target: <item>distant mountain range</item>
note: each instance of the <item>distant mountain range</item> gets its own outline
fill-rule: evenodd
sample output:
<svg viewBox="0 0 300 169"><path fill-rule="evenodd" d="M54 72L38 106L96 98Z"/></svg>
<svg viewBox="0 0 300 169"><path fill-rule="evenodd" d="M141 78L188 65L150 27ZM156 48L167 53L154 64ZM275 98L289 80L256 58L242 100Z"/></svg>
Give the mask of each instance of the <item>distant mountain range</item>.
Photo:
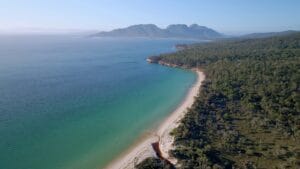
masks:
<svg viewBox="0 0 300 169"><path fill-rule="evenodd" d="M210 28L204 26L200 26L196 24L191 24L193 25L188 26L184 24L176 24L170 25L166 28L164 29L160 28L153 24L138 24L140 25L135 25L127 27L128 28L116 29L111 31L105 32L101 32L91 35L93 37L140 37L161 38L183 38L198 39L207 40L212 39L216 39L224 37L223 34L220 33Z"/></svg>
<svg viewBox="0 0 300 169"><path fill-rule="evenodd" d="M291 34L298 32L300 31L291 30L287 30L289 31L276 32L272 32L260 33L255 33L243 35L238 37L238 38L253 39L260 38L264 38L276 36L283 36Z"/></svg>
<svg viewBox="0 0 300 169"><path fill-rule="evenodd" d="M259 38L263 38L275 36L281 36L286 35L297 32L292 30L279 32L254 33L238 36L227 36L212 29L204 26L200 26L197 24L193 24L189 26L184 24L174 24L170 25L164 29L159 27L154 24L140 24L138 25L133 25L125 28L115 29L111 31L104 31L100 32L90 35L92 37L135 37L158 38L178 38L193 39L208 40L237 38L248 39Z"/></svg>

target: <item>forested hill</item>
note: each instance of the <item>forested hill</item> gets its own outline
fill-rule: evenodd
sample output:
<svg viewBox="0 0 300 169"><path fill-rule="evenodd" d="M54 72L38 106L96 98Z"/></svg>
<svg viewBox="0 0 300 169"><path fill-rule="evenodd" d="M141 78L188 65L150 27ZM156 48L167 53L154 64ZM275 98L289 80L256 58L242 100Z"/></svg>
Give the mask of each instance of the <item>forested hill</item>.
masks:
<svg viewBox="0 0 300 169"><path fill-rule="evenodd" d="M172 54L166 54L155 58L155 62L176 64L180 66L201 68L207 75L201 91L194 104L182 121L180 126L174 131L176 150L170 153L179 160L180 168L190 169L195 168L262 168L266 169L277 168L295 169L300 167L300 86L300 33L290 34L291 35L270 38L228 41L222 41L203 44L198 44ZM152 159L147 159L136 168L146 168L154 165L158 168L173 168L164 162Z"/></svg>
<svg viewBox="0 0 300 169"><path fill-rule="evenodd" d="M299 34L299 31L289 30L287 31L278 32L274 32L258 33L254 33L243 35L236 38L250 39L265 38L277 36L285 36L296 33L298 32Z"/></svg>

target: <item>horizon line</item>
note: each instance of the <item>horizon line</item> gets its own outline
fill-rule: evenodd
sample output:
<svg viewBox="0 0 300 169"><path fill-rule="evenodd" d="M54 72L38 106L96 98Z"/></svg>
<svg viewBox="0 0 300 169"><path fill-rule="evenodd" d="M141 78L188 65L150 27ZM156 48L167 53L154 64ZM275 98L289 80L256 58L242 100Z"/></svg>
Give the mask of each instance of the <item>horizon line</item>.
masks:
<svg viewBox="0 0 300 169"><path fill-rule="evenodd" d="M134 24L126 26L111 28L102 29L100 28L54 28L34 27L24 27L4 28L0 28L0 34L70 34L95 33L105 31L111 31L117 29L122 29L127 28L131 26L138 25L154 25L158 27L163 29L168 27L170 25L185 25L190 26L194 24L196 24L200 26L204 26L211 29L215 30L220 33L227 35L238 35L256 33L269 33L274 32L295 31L300 31L300 29L295 29L289 28L285 29L269 30L233 30L235 29L227 30L220 30L213 28L209 26L197 24L198 23L188 24L170 24L166 26L161 26L151 23L143 23L139 24Z"/></svg>

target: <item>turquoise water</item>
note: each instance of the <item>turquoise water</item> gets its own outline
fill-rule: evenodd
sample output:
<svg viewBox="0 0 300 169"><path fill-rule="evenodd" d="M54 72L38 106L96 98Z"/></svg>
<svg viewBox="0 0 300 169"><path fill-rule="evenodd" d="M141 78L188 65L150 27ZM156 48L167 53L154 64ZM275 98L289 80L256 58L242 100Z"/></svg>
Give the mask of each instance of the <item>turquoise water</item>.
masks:
<svg viewBox="0 0 300 169"><path fill-rule="evenodd" d="M191 41L152 39L95 39L79 37L61 36L1 36L0 43L0 169L90 169L101 168L125 150L142 134L156 125L173 110L183 97L196 78L195 74L188 71L151 64L148 64L145 60L147 56L175 50L174 43L187 43Z"/></svg>

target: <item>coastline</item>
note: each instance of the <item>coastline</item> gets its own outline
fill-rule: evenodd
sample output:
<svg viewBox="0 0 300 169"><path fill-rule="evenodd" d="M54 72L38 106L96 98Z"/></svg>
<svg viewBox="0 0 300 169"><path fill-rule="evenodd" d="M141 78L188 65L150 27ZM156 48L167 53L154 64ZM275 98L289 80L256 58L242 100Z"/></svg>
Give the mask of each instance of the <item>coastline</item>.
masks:
<svg viewBox="0 0 300 169"><path fill-rule="evenodd" d="M173 164L177 163L176 159L169 157L168 151L174 149L173 143L175 139L169 133L178 126L180 121L184 116L187 111L186 110L191 107L195 100L195 98L198 94L200 90L201 85L205 78L204 73L197 69L191 69L197 73L197 79L195 83L191 86L182 102L179 105L159 126L159 127L154 130L154 132L146 136L135 144L125 152L119 157L107 165L104 169L133 169L135 165L139 163L145 159L149 157L157 157L157 153L153 150L153 143L158 143L160 151L162 157L167 160Z"/></svg>

